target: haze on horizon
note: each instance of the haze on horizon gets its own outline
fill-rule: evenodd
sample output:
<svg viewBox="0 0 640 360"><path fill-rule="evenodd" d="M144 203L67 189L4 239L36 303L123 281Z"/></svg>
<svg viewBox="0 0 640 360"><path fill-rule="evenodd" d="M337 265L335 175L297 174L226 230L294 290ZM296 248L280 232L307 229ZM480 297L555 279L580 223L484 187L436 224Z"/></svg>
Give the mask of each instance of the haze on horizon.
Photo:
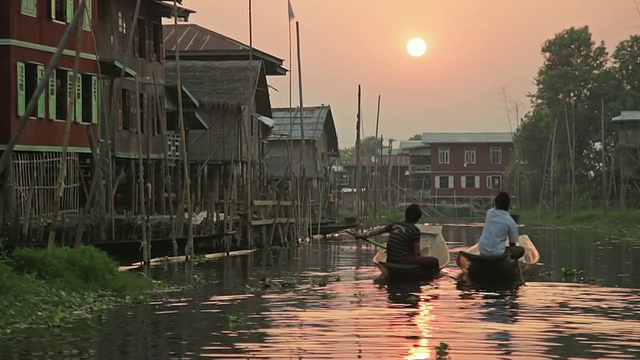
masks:
<svg viewBox="0 0 640 360"><path fill-rule="evenodd" d="M354 144L358 84L362 84L364 136L374 135L377 95L382 95L380 133L387 139L405 140L414 134L429 131L510 131L517 126L514 111L509 122L502 92L504 87L509 101L518 105L520 117L530 108L527 93L534 91L533 80L543 60L539 50L543 42L566 28L588 25L596 42L604 41L610 53L618 42L640 30L640 16L635 0L535 0L506 2L498 0L459 0L454 2L443 0L404 0L397 2L378 0L291 0L296 19L300 24L304 106L330 104L333 111L341 148ZM293 106L298 106L297 83L297 63L289 61L287 0L253 0L253 47L285 60L285 67L293 70ZM249 44L248 0L186 0L183 5L196 11L189 21ZM288 77L270 77L272 106L289 106ZM416 58L407 53L406 42L413 37L420 37L427 41L428 49L424 56ZM293 54L295 59L295 23L292 22Z"/></svg>

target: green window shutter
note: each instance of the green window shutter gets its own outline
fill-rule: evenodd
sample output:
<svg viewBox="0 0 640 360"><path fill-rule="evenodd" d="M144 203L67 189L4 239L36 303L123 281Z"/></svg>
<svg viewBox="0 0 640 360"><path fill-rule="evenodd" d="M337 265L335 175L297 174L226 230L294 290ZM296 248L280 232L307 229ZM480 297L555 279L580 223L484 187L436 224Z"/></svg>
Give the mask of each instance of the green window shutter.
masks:
<svg viewBox="0 0 640 360"><path fill-rule="evenodd" d="M99 96L98 79L96 76L92 76L92 117L91 121L94 125L98 123L98 106Z"/></svg>
<svg viewBox="0 0 640 360"><path fill-rule="evenodd" d="M91 29L92 9L92 1L94 0L85 0L86 6L83 24L83 29L88 31Z"/></svg>
<svg viewBox="0 0 640 360"><path fill-rule="evenodd" d="M45 117L45 91L43 91L38 100L38 112L37 117L40 118L44 119ZM44 77L45 71L44 65L37 65L37 80L38 84L41 82Z"/></svg>
<svg viewBox="0 0 640 360"><path fill-rule="evenodd" d="M73 72L71 71L67 71L67 93L66 97L67 109L67 119L70 115L72 120L76 119L73 115L74 113L72 106L71 108L72 102L71 103L72 98L72 94L73 88L72 90Z"/></svg>
<svg viewBox="0 0 640 360"><path fill-rule="evenodd" d="M56 17L56 0L50 0L50 11L51 19L55 19Z"/></svg>
<svg viewBox="0 0 640 360"><path fill-rule="evenodd" d="M53 71L49 80L49 119L52 120L56 119L56 96L57 90L56 71Z"/></svg>
<svg viewBox="0 0 640 360"><path fill-rule="evenodd" d="M21 0L21 13L24 14L36 17L37 15L37 0Z"/></svg>
<svg viewBox="0 0 640 360"><path fill-rule="evenodd" d="M83 111L82 102L82 78L81 74L77 74L76 100L75 109L75 121L80 122L78 123L82 122L82 109Z"/></svg>
<svg viewBox="0 0 640 360"><path fill-rule="evenodd" d="M74 15L74 0L66 0L66 19L67 23L71 23L72 20Z"/></svg>
<svg viewBox="0 0 640 360"><path fill-rule="evenodd" d="M17 61L17 112L18 116L23 116L25 111L26 104L25 100L26 96L25 69L25 64Z"/></svg>

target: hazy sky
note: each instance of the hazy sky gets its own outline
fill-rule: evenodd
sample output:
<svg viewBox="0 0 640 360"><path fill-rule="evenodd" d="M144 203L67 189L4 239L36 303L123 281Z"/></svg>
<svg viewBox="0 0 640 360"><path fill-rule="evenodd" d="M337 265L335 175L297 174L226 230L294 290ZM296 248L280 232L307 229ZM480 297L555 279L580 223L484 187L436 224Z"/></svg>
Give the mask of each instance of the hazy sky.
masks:
<svg viewBox="0 0 640 360"><path fill-rule="evenodd" d="M527 93L533 91L533 79L542 62L540 47L545 40L568 27L589 25L596 41L604 40L611 52L617 42L640 30L640 16L634 0L299 0L291 0L296 20L300 21L304 106L331 104L341 146L350 146L355 140L355 127L358 83L363 86L363 115L365 136L374 134L377 96L382 95L380 131L386 138L405 139L416 133L428 131L510 131L502 93L503 86L510 101L520 103L521 115L528 109ZM285 68L293 68L294 106L298 104L297 85L297 64L289 61L287 0L253 0L253 46L285 60ZM248 0L184 0L183 5L197 11L189 21L248 43ZM288 106L288 78L271 76L269 83L279 91L271 90L272 107ZM415 36L423 37L428 44L427 54L419 59L407 55L406 42ZM295 22L291 22L292 27L295 59Z"/></svg>

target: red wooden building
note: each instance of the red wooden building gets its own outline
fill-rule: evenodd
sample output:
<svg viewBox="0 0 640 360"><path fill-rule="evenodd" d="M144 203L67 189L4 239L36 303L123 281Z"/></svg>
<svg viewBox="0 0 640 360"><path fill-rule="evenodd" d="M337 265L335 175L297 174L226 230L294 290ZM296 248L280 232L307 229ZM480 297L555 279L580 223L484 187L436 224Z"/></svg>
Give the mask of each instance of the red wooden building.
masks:
<svg viewBox="0 0 640 360"><path fill-rule="evenodd" d="M431 197L492 197L502 188L504 175L511 161L513 146L512 133L505 132L503 133L424 133L422 139L423 143L430 146L431 152L430 167Z"/></svg>

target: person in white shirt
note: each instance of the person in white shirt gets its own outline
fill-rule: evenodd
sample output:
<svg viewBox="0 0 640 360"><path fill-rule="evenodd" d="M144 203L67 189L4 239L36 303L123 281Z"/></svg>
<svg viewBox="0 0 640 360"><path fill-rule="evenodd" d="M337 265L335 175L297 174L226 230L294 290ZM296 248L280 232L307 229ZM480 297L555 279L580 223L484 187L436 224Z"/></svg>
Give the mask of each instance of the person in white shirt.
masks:
<svg viewBox="0 0 640 360"><path fill-rule="evenodd" d="M481 256L502 256L506 252L514 259L520 259L524 254L524 248L517 245L519 235L517 225L515 221L509 213L510 201L510 196L505 192L499 192L495 199L495 207L487 211L483 230L479 240L479 247ZM506 248L506 239L509 239L510 246Z"/></svg>

